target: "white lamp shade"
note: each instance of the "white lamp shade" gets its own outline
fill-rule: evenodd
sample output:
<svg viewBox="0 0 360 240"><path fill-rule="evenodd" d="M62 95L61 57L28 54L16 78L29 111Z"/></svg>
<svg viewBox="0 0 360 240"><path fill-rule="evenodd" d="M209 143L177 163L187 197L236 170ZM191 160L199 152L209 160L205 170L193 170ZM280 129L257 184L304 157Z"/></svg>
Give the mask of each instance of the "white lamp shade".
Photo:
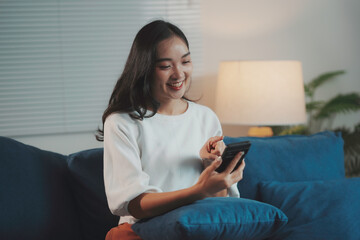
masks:
<svg viewBox="0 0 360 240"><path fill-rule="evenodd" d="M218 80L216 91L216 99L215 110L221 122L227 124L258 125L289 125L302 123L306 122L305 98L301 63L297 61L229 61L220 63Z"/></svg>

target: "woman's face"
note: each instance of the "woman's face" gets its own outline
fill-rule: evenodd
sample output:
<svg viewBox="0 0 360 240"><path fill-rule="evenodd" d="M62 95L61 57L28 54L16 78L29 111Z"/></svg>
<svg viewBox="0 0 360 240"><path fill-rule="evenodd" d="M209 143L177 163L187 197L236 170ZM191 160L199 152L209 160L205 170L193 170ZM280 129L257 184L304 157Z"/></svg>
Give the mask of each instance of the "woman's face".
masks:
<svg viewBox="0 0 360 240"><path fill-rule="evenodd" d="M181 38L175 36L164 40L159 43L157 49L157 56L154 77L154 81L152 84L152 92L155 99L161 103L164 103L173 100L178 100L182 98L189 86L193 67L192 65L190 53L185 43Z"/></svg>

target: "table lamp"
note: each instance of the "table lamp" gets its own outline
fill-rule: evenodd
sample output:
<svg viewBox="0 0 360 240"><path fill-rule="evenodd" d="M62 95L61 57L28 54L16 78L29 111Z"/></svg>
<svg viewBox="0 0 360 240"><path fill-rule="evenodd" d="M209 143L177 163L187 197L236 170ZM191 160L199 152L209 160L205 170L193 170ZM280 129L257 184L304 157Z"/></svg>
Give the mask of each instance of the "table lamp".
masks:
<svg viewBox="0 0 360 240"><path fill-rule="evenodd" d="M215 110L222 124L234 124L252 126L256 126L249 129L248 136L266 137L273 135L271 128L265 126L276 125L294 125L306 122L305 97L301 62L297 61L226 61L220 63L216 94Z"/></svg>

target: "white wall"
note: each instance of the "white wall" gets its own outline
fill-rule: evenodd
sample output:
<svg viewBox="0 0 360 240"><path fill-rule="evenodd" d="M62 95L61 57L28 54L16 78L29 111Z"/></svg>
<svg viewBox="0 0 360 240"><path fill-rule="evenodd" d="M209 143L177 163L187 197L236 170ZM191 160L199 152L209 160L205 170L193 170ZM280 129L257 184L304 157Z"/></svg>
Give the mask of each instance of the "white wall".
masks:
<svg viewBox="0 0 360 240"><path fill-rule="evenodd" d="M360 29L358 25L360 21L360 1L356 0L236 0L201 0L202 8L202 21L204 41L204 76L195 80L193 91L195 95L204 94L200 102L213 108L217 70L219 62L223 60L300 60L303 65L304 80L307 81L324 72L342 69L346 70L347 74L321 88L317 94L317 99L328 99L339 93L360 92ZM89 148L102 147L101 143L95 141L93 133L76 133L78 134L19 137L14 139L42 148L66 154ZM336 118L335 126L351 126L360 121L360 113L343 115ZM246 135L247 127L241 126L224 126L224 135L233 136Z"/></svg>
<svg viewBox="0 0 360 240"><path fill-rule="evenodd" d="M322 73L329 71L344 69L347 73L336 80L321 87L316 94L316 98L324 100L329 99L339 93L360 92L360 29L358 25L360 21L360 1L356 0L227 0L220 1L215 0L202 0L202 15L204 35L204 69L207 75L201 79L204 93L203 104L214 107L214 94L217 71L219 62L223 60L301 60L303 67L304 81L306 82ZM334 126L346 126L351 127L360 121L360 112L338 116L335 120ZM225 135L237 136L246 133L244 127L224 126Z"/></svg>
<svg viewBox="0 0 360 240"><path fill-rule="evenodd" d="M14 137L14 139L29 145L35 146L42 149L56 152L61 153L66 155L77 152L83 150L94 148L103 147L103 143L96 141L94 133L88 132L83 133L65 134L44 135L32 136Z"/></svg>

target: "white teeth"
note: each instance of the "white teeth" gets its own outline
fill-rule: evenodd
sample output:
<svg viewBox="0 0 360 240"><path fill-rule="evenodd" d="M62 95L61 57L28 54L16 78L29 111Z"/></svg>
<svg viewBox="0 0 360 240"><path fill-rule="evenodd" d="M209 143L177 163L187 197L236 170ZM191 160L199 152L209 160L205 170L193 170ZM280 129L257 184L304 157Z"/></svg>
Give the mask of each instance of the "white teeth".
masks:
<svg viewBox="0 0 360 240"><path fill-rule="evenodd" d="M170 83L168 84L174 87L180 87L182 83L183 82L176 82L174 83Z"/></svg>

